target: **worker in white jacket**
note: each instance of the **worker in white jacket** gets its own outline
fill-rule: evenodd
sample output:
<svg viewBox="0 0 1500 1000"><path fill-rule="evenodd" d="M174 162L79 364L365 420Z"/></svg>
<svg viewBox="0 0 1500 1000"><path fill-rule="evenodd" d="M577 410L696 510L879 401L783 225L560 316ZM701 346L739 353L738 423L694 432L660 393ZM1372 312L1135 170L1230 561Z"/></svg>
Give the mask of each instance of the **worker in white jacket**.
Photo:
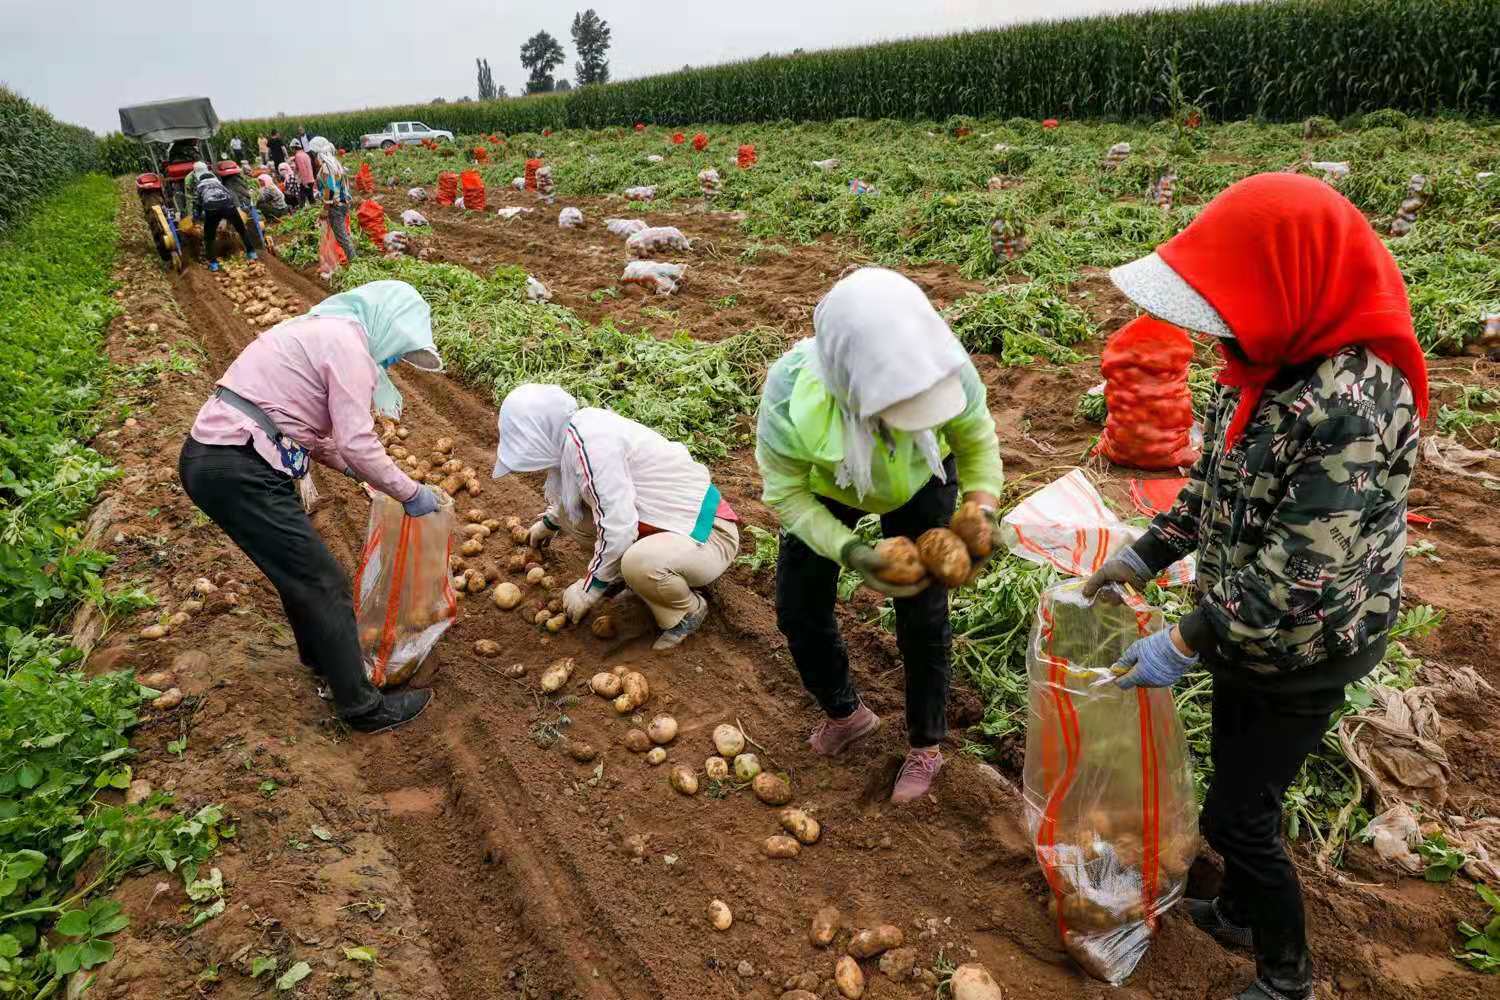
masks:
<svg viewBox="0 0 1500 1000"><path fill-rule="evenodd" d="M547 471L545 494L549 507L530 528L530 545L540 547L564 530L593 548L585 575L566 589L563 598L566 613L575 624L621 580L647 603L662 631L654 649L673 648L700 627L707 616L707 601L696 591L720 577L739 552L738 518L713 484L707 469L692 458L685 447L636 422L602 408L582 408L568 392L555 385L525 384L510 392L501 405L495 479L512 472Z"/></svg>

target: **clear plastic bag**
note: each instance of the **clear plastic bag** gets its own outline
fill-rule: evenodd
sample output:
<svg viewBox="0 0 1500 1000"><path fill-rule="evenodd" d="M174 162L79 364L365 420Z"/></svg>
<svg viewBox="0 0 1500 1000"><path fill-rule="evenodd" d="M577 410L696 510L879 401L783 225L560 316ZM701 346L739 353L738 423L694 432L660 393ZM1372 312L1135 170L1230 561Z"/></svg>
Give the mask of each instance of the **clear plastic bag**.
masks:
<svg viewBox="0 0 1500 1000"><path fill-rule="evenodd" d="M1163 627L1161 612L1134 598L1123 604L1085 601L1077 580L1052 587L1042 595L1028 651L1029 708L1023 798L1037 857L1054 896L1048 907L1069 953L1089 974L1117 986L1124 981L1145 953L1162 915L1180 898L1198 846L1197 812L1185 738L1169 688L1119 689L1110 669L1131 642Z"/></svg>
<svg viewBox="0 0 1500 1000"><path fill-rule="evenodd" d="M381 688L402 684L412 676L456 617L457 599L450 580L449 559L457 522L452 503L444 503L436 512L419 518L406 516L402 504L379 493L373 499L366 540L354 585L355 611L366 672L372 683Z"/></svg>
<svg viewBox="0 0 1500 1000"><path fill-rule="evenodd" d="M409 226L425 226L429 225L427 218L421 213L414 209L407 209L402 211L401 216L402 224Z"/></svg>
<svg viewBox="0 0 1500 1000"><path fill-rule="evenodd" d="M584 218L581 210L575 207L565 207L559 212L558 225L562 228L574 228L580 226L584 223Z"/></svg>
<svg viewBox="0 0 1500 1000"><path fill-rule="evenodd" d="M647 228L646 224L643 220L635 219L608 218L604 220L607 230L614 235L627 238Z"/></svg>
<svg viewBox="0 0 1500 1000"><path fill-rule="evenodd" d="M675 293L684 279L685 265L638 260L627 263L621 278L621 283L641 285L659 295L667 295Z"/></svg>
<svg viewBox="0 0 1500 1000"><path fill-rule="evenodd" d="M645 228L634 233L628 237L626 246L633 256L644 259L656 253L669 250L682 252L690 249L690 241L675 227L660 226Z"/></svg>
<svg viewBox="0 0 1500 1000"><path fill-rule="evenodd" d="M627 200L638 201L646 201L653 200L655 196L656 188L653 184L649 186L637 186L626 188L623 194Z"/></svg>

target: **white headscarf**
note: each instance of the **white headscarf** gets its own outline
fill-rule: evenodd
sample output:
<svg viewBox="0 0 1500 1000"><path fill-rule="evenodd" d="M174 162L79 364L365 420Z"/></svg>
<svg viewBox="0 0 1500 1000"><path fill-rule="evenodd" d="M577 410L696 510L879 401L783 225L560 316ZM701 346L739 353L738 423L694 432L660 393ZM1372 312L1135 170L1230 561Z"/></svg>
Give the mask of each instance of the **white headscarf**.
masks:
<svg viewBox="0 0 1500 1000"><path fill-rule="evenodd" d="M312 139L308 145L308 150L318 158L322 172L327 171L330 177L337 178L342 177L345 173L345 169L336 157L334 148L330 141L321 136Z"/></svg>
<svg viewBox="0 0 1500 1000"><path fill-rule="evenodd" d="M571 521L581 522L584 516L583 501L576 466L563 460L568 425L579 408L576 399L559 386L544 384L524 384L511 391L502 402L498 416L499 439L494 477L499 478L511 472L549 471L544 489L547 502L561 506Z"/></svg>
<svg viewBox="0 0 1500 1000"><path fill-rule="evenodd" d="M962 370L969 356L919 287L900 273L880 268L862 268L837 282L818 304L813 315L815 373L838 405L843 421L844 456L836 471L836 483L863 496L872 490L871 462L877 439L890 434L877 417L883 410L925 392ZM911 434L937 479L946 481L936 434L930 429Z"/></svg>

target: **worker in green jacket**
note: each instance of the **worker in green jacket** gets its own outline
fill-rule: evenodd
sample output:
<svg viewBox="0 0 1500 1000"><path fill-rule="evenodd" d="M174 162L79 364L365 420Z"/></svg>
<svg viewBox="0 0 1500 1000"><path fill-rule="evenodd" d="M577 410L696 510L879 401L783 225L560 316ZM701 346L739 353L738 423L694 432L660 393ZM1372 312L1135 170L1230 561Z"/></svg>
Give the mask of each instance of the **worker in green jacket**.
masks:
<svg viewBox="0 0 1500 1000"><path fill-rule="evenodd" d="M777 620L805 686L828 715L808 739L816 753L833 757L880 726L880 718L861 700L851 680L847 653L833 613L840 567L859 573L865 586L894 598L896 632L905 667L906 719L910 748L891 797L900 804L925 796L942 765L952 640L946 588L932 581L902 588L881 579L884 562L852 529L865 514L878 514L884 536L918 538L926 529L947 525L960 498L977 501L993 518L1004 474L985 388L963 347L917 285L894 271L865 267L840 280L814 310L814 337L796 344L769 370L758 417L757 457L765 500L782 522L776 582Z"/></svg>

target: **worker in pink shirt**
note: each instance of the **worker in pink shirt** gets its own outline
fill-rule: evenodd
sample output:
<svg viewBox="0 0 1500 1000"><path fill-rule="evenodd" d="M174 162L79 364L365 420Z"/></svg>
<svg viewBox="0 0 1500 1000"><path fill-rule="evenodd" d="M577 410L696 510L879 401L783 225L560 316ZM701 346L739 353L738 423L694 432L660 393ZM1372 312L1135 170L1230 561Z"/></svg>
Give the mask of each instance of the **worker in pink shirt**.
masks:
<svg viewBox="0 0 1500 1000"><path fill-rule="evenodd" d="M347 575L314 529L298 497L297 481L308 472L309 458L356 478L402 503L408 516L423 516L438 510L437 494L408 477L387 455L377 437L371 411L398 420L403 400L385 370L400 360L426 371L441 371L442 363L433 343L429 307L412 285L401 281L376 281L324 300L306 315L274 326L248 345L217 383L214 395L202 406L179 458L179 475L189 497L251 558L278 590L303 662L326 682L339 716L358 731L377 732L412 720L428 705L430 690L379 691L366 677Z"/></svg>
<svg viewBox="0 0 1500 1000"><path fill-rule="evenodd" d="M293 151L292 158L292 165L300 188L303 193L304 204L313 204L316 199L316 192L315 175L311 156L300 141L294 139L291 145Z"/></svg>

